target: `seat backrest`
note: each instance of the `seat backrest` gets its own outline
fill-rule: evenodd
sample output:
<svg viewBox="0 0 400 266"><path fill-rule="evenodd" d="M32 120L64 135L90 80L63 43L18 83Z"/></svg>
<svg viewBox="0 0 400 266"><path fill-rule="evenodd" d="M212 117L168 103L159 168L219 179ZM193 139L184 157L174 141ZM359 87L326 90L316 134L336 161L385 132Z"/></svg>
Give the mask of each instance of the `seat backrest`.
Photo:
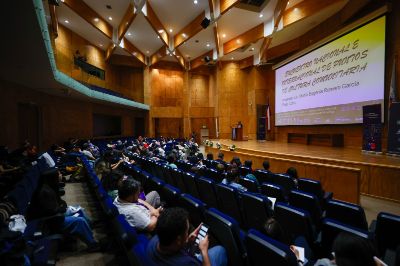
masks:
<svg viewBox="0 0 400 266"><path fill-rule="evenodd" d="M114 233L117 240L125 252L128 250L130 250L133 245L138 241L137 237L137 233L134 227L131 226L126 220L125 215L121 214L117 216L112 220L113 233Z"/></svg>
<svg viewBox="0 0 400 266"><path fill-rule="evenodd" d="M233 218L238 221L240 225L244 225L243 220L241 213L241 208L240 208L238 191L235 189L229 186L222 184L216 184L215 186L218 198L218 202L219 204L220 210Z"/></svg>
<svg viewBox="0 0 400 266"><path fill-rule="evenodd" d="M199 195L195 179L197 178L192 174L187 172L185 172L182 174L182 178L187 189L187 193L188 193L194 197L196 198L200 198Z"/></svg>
<svg viewBox="0 0 400 266"><path fill-rule="evenodd" d="M289 266L293 266L298 265L297 260L295 255L288 246L273 239L264 235L257 230L251 229L245 239L246 249L247 249L250 265L259 266L270 265Z"/></svg>
<svg viewBox="0 0 400 266"><path fill-rule="evenodd" d="M251 169L247 167L243 166L240 166L238 167L240 176L245 176L250 173L251 173Z"/></svg>
<svg viewBox="0 0 400 266"><path fill-rule="evenodd" d="M340 222L336 220L327 218L322 221L321 232L321 245L323 256L329 256L332 250L332 246L334 241L338 234L342 232L346 232L366 239L370 239L368 231L359 229Z"/></svg>
<svg viewBox="0 0 400 266"><path fill-rule="evenodd" d="M167 207L173 207L178 206L178 200L181 193L181 191L177 188L171 185L167 184L166 185L162 187L160 197L161 195L161 199L167 203Z"/></svg>
<svg viewBox="0 0 400 266"><path fill-rule="evenodd" d="M287 198L290 192L290 191L296 188L294 180L289 176L285 174L273 174L273 183L279 185L283 188L283 189L284 194Z"/></svg>
<svg viewBox="0 0 400 266"><path fill-rule="evenodd" d="M170 168L170 173L171 177L176 185L176 187L180 189L182 193L183 192L187 192L187 189L183 181L182 174L183 176L183 172L181 170L174 168Z"/></svg>
<svg viewBox="0 0 400 266"><path fill-rule="evenodd" d="M299 178L298 181L298 188L299 190L313 194L317 196L319 200L322 200L324 195L322 187L320 182L315 180L304 178Z"/></svg>
<svg viewBox="0 0 400 266"><path fill-rule="evenodd" d="M318 198L315 195L297 190L292 190L289 195L289 202L292 206L308 211L312 219L314 224L318 227L319 227L322 213Z"/></svg>
<svg viewBox="0 0 400 266"><path fill-rule="evenodd" d="M205 177L212 179L217 183L221 182L223 178L219 174L217 170L208 168L204 170L204 173Z"/></svg>
<svg viewBox="0 0 400 266"><path fill-rule="evenodd" d="M315 236L314 230L312 226L311 218L308 212L304 210L300 209L294 207L284 203L279 202L275 204L274 211L274 216L279 223L285 230L288 234L291 241L293 241L299 236L304 236L310 244L313 243L316 237Z"/></svg>
<svg viewBox="0 0 400 266"><path fill-rule="evenodd" d="M144 190L146 194L152 191L155 191L160 192L162 187L165 185L165 182L160 179L159 179L155 177L152 177L148 179L144 187Z"/></svg>
<svg viewBox="0 0 400 266"><path fill-rule="evenodd" d="M257 179L260 184L264 182L271 183L273 183L273 174L269 171L261 169L258 169L253 172Z"/></svg>
<svg viewBox="0 0 400 266"><path fill-rule="evenodd" d="M168 165L163 165L162 168L164 180L167 184L169 184L173 186L177 186L177 184L176 184L174 179L171 177L171 173L170 168Z"/></svg>
<svg viewBox="0 0 400 266"><path fill-rule="evenodd" d="M376 224L375 237L379 253L383 256L387 249L391 249L395 250L400 244L400 216L395 215L383 212L378 214Z"/></svg>
<svg viewBox="0 0 400 266"><path fill-rule="evenodd" d="M214 208L211 208L205 211L205 222L209 227L212 234L217 240L226 250L228 258L228 265L238 266L244 264L246 257L246 252L243 241L240 235L240 230L238 222L231 217L221 212Z"/></svg>
<svg viewBox="0 0 400 266"><path fill-rule="evenodd" d="M368 230L368 226L364 210L361 206L354 204L337 200L329 200L326 205L326 218L331 218L351 226L364 230Z"/></svg>
<svg viewBox="0 0 400 266"><path fill-rule="evenodd" d="M247 188L247 191L255 193L258 193L259 191L259 189L256 181L246 178L241 178L243 177L239 178L239 183L243 186Z"/></svg>
<svg viewBox="0 0 400 266"><path fill-rule="evenodd" d="M189 220L192 225L196 228L204 219L205 204L200 200L188 194L182 194L180 198L179 203L180 207L184 208L185 209L189 212Z"/></svg>
<svg viewBox="0 0 400 266"><path fill-rule="evenodd" d="M119 215L119 213L118 209L113 203L113 202L112 198L107 195L103 198L105 199L100 200L100 204L102 207L105 214L107 218L113 218Z"/></svg>
<svg viewBox="0 0 400 266"><path fill-rule="evenodd" d="M276 198L276 201L279 202L287 202L287 201L284 195L282 187L279 185L268 183L262 183L260 187L261 192L264 196Z"/></svg>
<svg viewBox="0 0 400 266"><path fill-rule="evenodd" d="M199 194L201 200L207 204L207 206L211 207L218 208L218 200L215 188L215 182L211 179L203 177L201 177L196 179L197 186Z"/></svg>
<svg viewBox="0 0 400 266"><path fill-rule="evenodd" d="M265 196L260 195L256 195L252 193L247 192L243 192L240 197L241 207L243 211L243 215L245 223L245 228L252 228L262 231L265 223L272 215L271 201Z"/></svg>

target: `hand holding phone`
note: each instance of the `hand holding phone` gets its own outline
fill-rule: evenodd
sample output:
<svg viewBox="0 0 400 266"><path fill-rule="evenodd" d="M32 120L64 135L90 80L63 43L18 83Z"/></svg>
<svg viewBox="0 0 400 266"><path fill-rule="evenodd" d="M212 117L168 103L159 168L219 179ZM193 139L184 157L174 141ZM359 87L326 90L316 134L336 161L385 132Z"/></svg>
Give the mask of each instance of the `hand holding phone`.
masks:
<svg viewBox="0 0 400 266"><path fill-rule="evenodd" d="M201 224L201 226L199 230L195 240L195 244L199 245L201 240L203 240L207 235L209 227L207 225L203 224Z"/></svg>

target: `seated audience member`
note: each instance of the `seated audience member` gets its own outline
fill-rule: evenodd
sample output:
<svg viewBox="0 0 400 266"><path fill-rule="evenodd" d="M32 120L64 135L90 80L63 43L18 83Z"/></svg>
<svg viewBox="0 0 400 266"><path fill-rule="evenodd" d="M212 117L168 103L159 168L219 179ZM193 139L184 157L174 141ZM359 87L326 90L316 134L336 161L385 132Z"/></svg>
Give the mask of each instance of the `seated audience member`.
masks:
<svg viewBox="0 0 400 266"><path fill-rule="evenodd" d="M77 215L72 215L71 213L67 213L67 204L60 197L57 190L57 185L54 189L54 183L58 184L58 172L55 173L57 174L47 177L36 191L32 198L27 214L29 220L61 214L58 227L54 229L59 230L68 236L69 235L75 236L85 243L88 247L87 251L98 251L100 247L99 243L94 238L92 231L90 227L88 218L84 216L84 212L81 212Z"/></svg>
<svg viewBox="0 0 400 266"><path fill-rule="evenodd" d="M297 237L294 241L294 243L291 243L289 236L279 223L278 221L273 218L270 218L265 222L264 227L264 233L271 238L289 246L290 246L290 248L294 253L298 259L298 262L299 266L303 265L304 262L299 260L299 254L295 246L304 247L305 257L308 259L312 258L312 252L305 238L301 236Z"/></svg>
<svg viewBox="0 0 400 266"><path fill-rule="evenodd" d="M176 158L173 152L171 152L167 157L168 166L171 168L177 168L176 164L175 163Z"/></svg>
<svg viewBox="0 0 400 266"><path fill-rule="evenodd" d="M187 252L188 245L193 244L199 232L201 225L189 235L189 223L187 211L181 208L168 208L160 216L156 228L156 234L150 241L147 247L146 253L151 262L157 265L173 266L180 265L209 265L218 266L227 265L227 257L225 249L221 246L216 246L208 250L209 245L208 234L204 239L200 241L199 246L200 254L190 255L188 251Z"/></svg>
<svg viewBox="0 0 400 266"><path fill-rule="evenodd" d="M121 172L117 170L115 171L113 171L103 176L101 180L103 186L109 196L114 200L118 195L118 188L124 177L124 174Z"/></svg>
<svg viewBox="0 0 400 266"><path fill-rule="evenodd" d="M326 258L318 260L314 265L317 266L331 266L335 265L340 266L384 266L377 258L377 253L371 241L345 232L341 232L336 238L333 244L332 250L334 255L334 259L332 260Z"/></svg>
<svg viewBox="0 0 400 266"><path fill-rule="evenodd" d="M224 154L221 152L219 152L218 155L218 157L216 161L218 161L220 163L225 164L226 162L224 160Z"/></svg>
<svg viewBox="0 0 400 266"><path fill-rule="evenodd" d="M141 183L131 178L127 178L121 182L118 188L118 197L114 200L114 204L116 205L118 209L120 214L124 214L129 224L139 230L143 230L151 232L155 229L156 223L162 209L162 207L157 208L160 204L160 198L157 192L153 191L146 195L146 201L139 198Z"/></svg>
<svg viewBox="0 0 400 266"><path fill-rule="evenodd" d="M222 180L223 185L224 184L232 187L239 190L240 191L247 191L247 189L238 183L239 179L239 172L237 167L233 165L232 165L228 167L227 172L226 178Z"/></svg>
<svg viewBox="0 0 400 266"><path fill-rule="evenodd" d="M206 156L207 160L213 160L214 158L212 153L208 153Z"/></svg>
<svg viewBox="0 0 400 266"><path fill-rule="evenodd" d="M270 164L269 161L264 160L266 161L263 162L263 166L264 170L269 171L270 171L269 168L270 168Z"/></svg>
<svg viewBox="0 0 400 266"><path fill-rule="evenodd" d="M234 156L231 161L230 164L235 165L238 167L242 165L242 164L239 157Z"/></svg>
<svg viewBox="0 0 400 266"><path fill-rule="evenodd" d="M286 174L290 176L293 180L297 189L298 186L298 176L296 168L292 167L289 167L287 170Z"/></svg>
<svg viewBox="0 0 400 266"><path fill-rule="evenodd" d="M253 173L252 166L252 162L251 160L247 160L244 162L244 166L250 169L251 172L244 177L251 180L254 180L258 186L258 184L259 184L257 179Z"/></svg>

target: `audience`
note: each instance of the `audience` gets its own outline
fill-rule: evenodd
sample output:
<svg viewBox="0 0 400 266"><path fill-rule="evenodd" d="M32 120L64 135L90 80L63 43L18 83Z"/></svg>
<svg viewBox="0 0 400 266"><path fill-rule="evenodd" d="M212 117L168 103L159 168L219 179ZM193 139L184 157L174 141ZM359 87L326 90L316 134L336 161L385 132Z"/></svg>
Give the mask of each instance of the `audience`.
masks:
<svg viewBox="0 0 400 266"><path fill-rule="evenodd" d="M229 186L234 188L240 191L247 191L247 189L238 183L239 179L239 173L238 168L234 165L228 166L226 178L222 180L222 183Z"/></svg>
<svg viewBox="0 0 400 266"><path fill-rule="evenodd" d="M264 170L269 171L270 165L269 161L265 160L264 162L263 160L263 166Z"/></svg>
<svg viewBox="0 0 400 266"><path fill-rule="evenodd" d="M244 166L250 169L250 173L249 173L244 177L246 178L250 180L251 180L255 181L257 185L259 185L258 181L256 177L253 173L252 166L252 162L251 160L247 160L244 162Z"/></svg>
<svg viewBox="0 0 400 266"><path fill-rule="evenodd" d="M223 164L227 163L224 161L224 154L221 152L219 152L218 155L218 157L216 161L222 164Z"/></svg>
<svg viewBox="0 0 400 266"><path fill-rule="evenodd" d="M118 188L118 197L114 200L114 204L116 205L118 209L120 214L124 214L129 224L139 230L151 232L155 230L156 223L162 209L160 206L160 198L157 192L153 191L146 195L146 200L139 199L140 190L141 186L140 183L132 178L127 178L121 182Z"/></svg>
<svg viewBox="0 0 400 266"><path fill-rule="evenodd" d="M167 157L168 166L171 168L175 168L176 169L177 167L175 163L176 159L175 154L171 152Z"/></svg>
<svg viewBox="0 0 400 266"><path fill-rule="evenodd" d="M295 184L296 189L298 186L298 176L296 168L292 167L289 167L286 172L286 174L292 178Z"/></svg>
<svg viewBox="0 0 400 266"><path fill-rule="evenodd" d="M209 160L213 160L214 159L213 154L214 153L207 153L206 157L208 161Z"/></svg>
<svg viewBox="0 0 400 266"><path fill-rule="evenodd" d="M200 242L198 246L200 253L191 255L188 252L188 246L193 244L199 232L201 225L191 233L189 235L189 215L183 208L168 208L160 216L157 222L156 231L156 235L151 239L146 252L151 262L152 262L156 265L168 265L172 266L181 265L209 265L218 266L227 265L227 257L225 249L221 246L215 246L209 249L209 242L208 235L202 240Z"/></svg>

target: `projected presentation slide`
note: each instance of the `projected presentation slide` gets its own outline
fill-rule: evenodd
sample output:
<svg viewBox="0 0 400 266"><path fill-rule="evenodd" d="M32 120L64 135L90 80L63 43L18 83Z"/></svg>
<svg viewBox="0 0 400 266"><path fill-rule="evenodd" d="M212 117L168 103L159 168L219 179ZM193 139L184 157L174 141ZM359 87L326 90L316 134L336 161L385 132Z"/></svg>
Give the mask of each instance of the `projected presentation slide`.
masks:
<svg viewBox="0 0 400 266"><path fill-rule="evenodd" d="M275 122L276 126L291 125L342 124L362 123L362 106L373 104L384 104L385 22L385 17L381 17L295 60L281 67L276 70L275 113Z"/></svg>

